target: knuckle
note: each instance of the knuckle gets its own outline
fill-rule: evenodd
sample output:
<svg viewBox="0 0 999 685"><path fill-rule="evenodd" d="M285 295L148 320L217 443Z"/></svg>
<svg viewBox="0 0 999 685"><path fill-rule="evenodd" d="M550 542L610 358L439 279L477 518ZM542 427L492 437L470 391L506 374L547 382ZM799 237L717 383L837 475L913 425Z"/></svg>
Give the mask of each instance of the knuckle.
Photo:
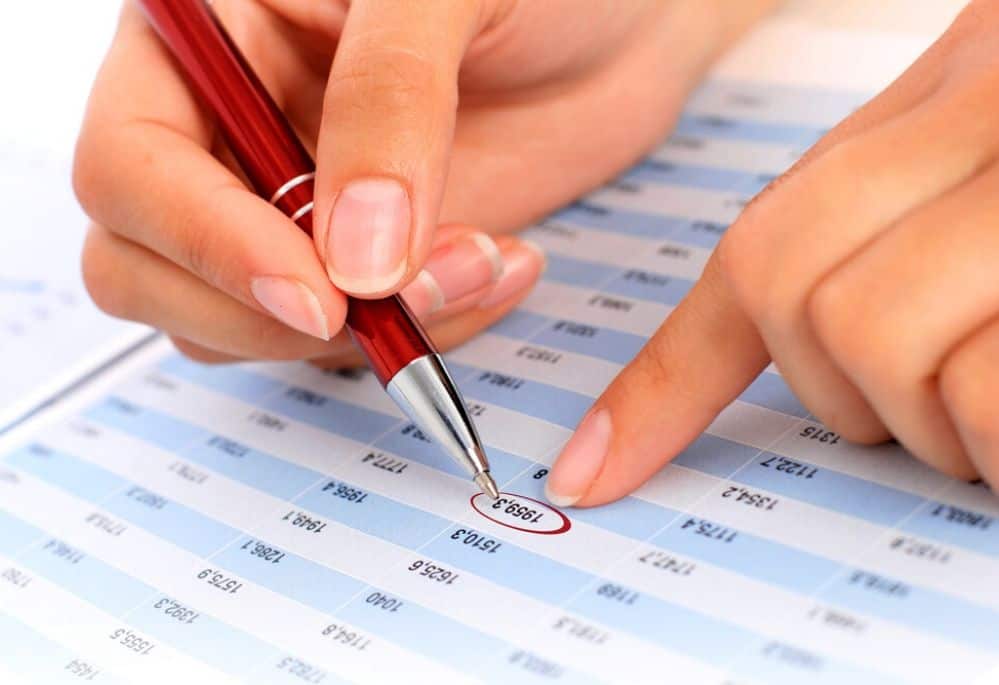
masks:
<svg viewBox="0 0 999 685"><path fill-rule="evenodd" d="M978 439L987 439L999 435L999 412L994 401L997 377L988 363L983 363L972 347L973 341L954 351L942 366L938 378L940 393L951 414L964 430L968 431Z"/></svg>
<svg viewBox="0 0 999 685"><path fill-rule="evenodd" d="M813 331L829 353L843 365L855 369L870 353L870 341L876 337L876 332L864 327L865 320L859 303L854 296L849 285L833 275L822 280L807 297L805 305L806 314ZM857 330L863 330L865 335L858 335Z"/></svg>
<svg viewBox="0 0 999 685"><path fill-rule="evenodd" d="M834 273L821 281L808 296L805 305L809 324L825 350L853 381L864 387L886 387L899 388L911 386L918 377L919 356L916 349L906 349L889 317L883 315L882 305L872 293L863 291L861 287Z"/></svg>
<svg viewBox="0 0 999 685"><path fill-rule="evenodd" d="M84 285L93 302L101 311L118 318L133 318L133 310L129 289L121 286L120 269L114 257L113 238L102 228L92 224L88 232L81 256L81 269Z"/></svg>
<svg viewBox="0 0 999 685"><path fill-rule="evenodd" d="M770 268L772 256L769 252L769 210L760 205L749 207L726 232L716 249L713 266L741 306L754 321L760 322L770 318L776 310L777 300L783 299L784 288L780 288L771 276L774 270Z"/></svg>

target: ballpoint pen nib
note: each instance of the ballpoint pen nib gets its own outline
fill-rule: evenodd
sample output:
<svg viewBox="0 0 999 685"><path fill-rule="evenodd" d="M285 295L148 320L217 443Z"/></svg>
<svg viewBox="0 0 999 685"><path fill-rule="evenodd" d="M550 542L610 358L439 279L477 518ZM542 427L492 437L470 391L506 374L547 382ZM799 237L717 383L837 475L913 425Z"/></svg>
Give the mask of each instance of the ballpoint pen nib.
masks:
<svg viewBox="0 0 999 685"><path fill-rule="evenodd" d="M483 471L474 477L474 481L484 493L494 500L499 499L499 492L494 480L487 471Z"/></svg>

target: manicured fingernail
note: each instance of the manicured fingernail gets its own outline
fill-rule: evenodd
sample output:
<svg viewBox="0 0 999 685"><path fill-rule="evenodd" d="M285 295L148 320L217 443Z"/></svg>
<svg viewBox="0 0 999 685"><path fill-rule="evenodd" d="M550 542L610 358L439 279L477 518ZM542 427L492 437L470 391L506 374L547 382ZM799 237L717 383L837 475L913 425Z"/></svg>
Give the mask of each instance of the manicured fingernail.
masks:
<svg viewBox="0 0 999 685"><path fill-rule="evenodd" d="M318 297L303 283L294 279L272 276L253 278L250 285L253 295L260 305L280 321L290 327L307 334L325 340L330 339L326 318Z"/></svg>
<svg viewBox="0 0 999 685"><path fill-rule="evenodd" d="M609 411L604 408L586 415L554 464L545 486L545 495L550 502L559 507L568 507L573 505L588 492L603 466L610 443L612 429Z"/></svg>
<svg viewBox="0 0 999 685"><path fill-rule="evenodd" d="M471 233L438 247L432 252L423 269L412 283L403 290L406 300L417 315L426 315L436 312L444 306L470 294L488 287L499 279L504 269L504 260L495 242L485 233Z"/></svg>
<svg viewBox="0 0 999 685"><path fill-rule="evenodd" d="M545 253L537 244L527 240L519 240L513 249L504 252L503 257L504 270L491 292L479 303L480 307L486 308L498 305L520 293L533 284L544 270L546 263Z"/></svg>
<svg viewBox="0 0 999 685"><path fill-rule="evenodd" d="M346 292L358 294L376 293L395 286L406 271L411 218L408 194L398 182L391 179L372 178L354 181L345 186L336 197L330 221L326 247L326 265L330 278L335 285Z"/></svg>

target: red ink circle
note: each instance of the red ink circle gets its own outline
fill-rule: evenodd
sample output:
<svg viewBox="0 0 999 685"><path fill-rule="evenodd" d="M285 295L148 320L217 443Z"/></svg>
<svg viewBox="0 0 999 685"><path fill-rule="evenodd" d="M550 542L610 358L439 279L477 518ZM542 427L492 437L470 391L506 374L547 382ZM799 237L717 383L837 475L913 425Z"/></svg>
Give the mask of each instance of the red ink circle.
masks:
<svg viewBox="0 0 999 685"><path fill-rule="evenodd" d="M566 533L571 527L571 522L569 518L556 508L546 503L527 496L510 493L500 493L501 497L505 496L529 501L555 514L563 522L559 528L551 530L540 530L518 526L496 518L479 508L476 501L481 497L487 497L484 493L479 492L470 498L470 504L476 512L485 518L499 525L522 532L543 535L552 535Z"/></svg>

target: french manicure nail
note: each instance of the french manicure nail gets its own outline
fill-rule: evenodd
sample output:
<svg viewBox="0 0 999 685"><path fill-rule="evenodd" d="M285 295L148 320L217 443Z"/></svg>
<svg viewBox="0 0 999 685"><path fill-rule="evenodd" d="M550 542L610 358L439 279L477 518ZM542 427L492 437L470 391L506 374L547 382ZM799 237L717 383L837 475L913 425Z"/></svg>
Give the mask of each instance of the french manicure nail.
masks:
<svg viewBox="0 0 999 685"><path fill-rule="evenodd" d="M546 263L546 257L541 247L529 240L519 240L514 249L504 252L503 263L505 269L493 288L478 305L483 308L491 307L502 303L529 287L544 270Z"/></svg>
<svg viewBox="0 0 999 685"><path fill-rule="evenodd" d="M382 291L394 287L406 271L408 254L411 217L409 198L406 191L397 181L386 178L371 178L354 181L345 186L336 197L330 221L326 247L326 264L330 279L339 288L349 293L364 294Z"/></svg>
<svg viewBox="0 0 999 685"><path fill-rule="evenodd" d="M432 252L416 281L430 294L430 307L426 313L436 312L445 305L456 301L465 296L484 289L497 281L504 271L504 258L495 242L485 233L470 233L439 247Z"/></svg>
<svg viewBox="0 0 999 685"><path fill-rule="evenodd" d="M545 486L545 495L550 502L559 507L573 506L581 497L587 493L603 467L610 444L612 429L610 414L606 408L587 414L563 449L551 470Z"/></svg>
<svg viewBox="0 0 999 685"><path fill-rule="evenodd" d="M304 333L325 340L330 339L326 318L318 297L303 283L297 280L278 276L266 276L252 279L250 286L252 294L259 304L276 318L288 326Z"/></svg>

